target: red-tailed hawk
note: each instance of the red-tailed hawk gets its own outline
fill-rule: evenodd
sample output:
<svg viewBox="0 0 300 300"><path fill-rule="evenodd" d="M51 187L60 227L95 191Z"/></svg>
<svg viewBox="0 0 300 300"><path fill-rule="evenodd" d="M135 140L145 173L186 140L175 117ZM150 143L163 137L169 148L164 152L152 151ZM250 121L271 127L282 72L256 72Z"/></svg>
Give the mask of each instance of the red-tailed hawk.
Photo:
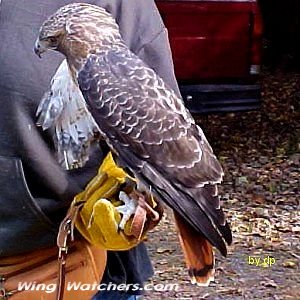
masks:
<svg viewBox="0 0 300 300"><path fill-rule="evenodd" d="M121 37L115 20L103 8L87 4L72 4L63 7L45 21L41 28L35 47L35 52L39 55L48 49L59 51L65 55L67 62L60 69L56 78L61 78L61 82L53 80L51 93L45 95L39 110L39 123L45 128L55 125L58 133L57 140L61 159L65 158L71 164L83 165L87 158L86 150L94 129L98 130L117 157L120 164L129 168L138 180L157 197L170 206L174 211L181 242L192 281L206 286L214 277L214 259L212 245L219 249L222 254L226 255L226 243L231 244L231 232L221 209L216 185L222 181L223 171L203 133L185 107L182 100L164 82L159 76L140 59L128 49ZM61 100L61 89L69 85L69 90L66 101Z"/></svg>

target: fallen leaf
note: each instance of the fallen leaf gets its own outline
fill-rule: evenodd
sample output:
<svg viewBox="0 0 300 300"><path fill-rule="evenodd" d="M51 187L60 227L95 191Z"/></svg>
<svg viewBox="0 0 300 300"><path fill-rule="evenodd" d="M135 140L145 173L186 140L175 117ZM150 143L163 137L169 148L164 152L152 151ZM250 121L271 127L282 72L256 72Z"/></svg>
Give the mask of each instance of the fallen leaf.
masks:
<svg viewBox="0 0 300 300"><path fill-rule="evenodd" d="M157 248L156 252L159 254L166 253L170 253L174 252L174 250L170 248L158 247L160 248Z"/></svg>
<svg viewBox="0 0 300 300"><path fill-rule="evenodd" d="M282 263L283 267L290 268L295 268L297 267L297 263L296 262L291 260L286 260L288 261L285 261Z"/></svg>

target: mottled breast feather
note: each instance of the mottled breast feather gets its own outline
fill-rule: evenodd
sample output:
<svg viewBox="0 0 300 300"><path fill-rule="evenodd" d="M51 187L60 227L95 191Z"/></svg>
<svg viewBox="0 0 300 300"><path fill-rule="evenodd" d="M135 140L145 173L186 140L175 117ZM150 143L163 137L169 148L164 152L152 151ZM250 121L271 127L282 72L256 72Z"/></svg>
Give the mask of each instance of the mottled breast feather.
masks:
<svg viewBox="0 0 300 300"><path fill-rule="evenodd" d="M226 247L223 238L230 243L231 239L231 234L220 206L215 185L222 180L223 172L221 167L206 139L202 131L195 123L181 100L163 81L155 72L144 64L140 59L124 46L117 45L100 50L94 54L90 54L84 66L78 74L79 86L87 103L92 115L96 121L103 136L118 155L122 163L129 167L138 178L169 205L187 219L194 228L201 231L207 238L214 245L225 255Z"/></svg>

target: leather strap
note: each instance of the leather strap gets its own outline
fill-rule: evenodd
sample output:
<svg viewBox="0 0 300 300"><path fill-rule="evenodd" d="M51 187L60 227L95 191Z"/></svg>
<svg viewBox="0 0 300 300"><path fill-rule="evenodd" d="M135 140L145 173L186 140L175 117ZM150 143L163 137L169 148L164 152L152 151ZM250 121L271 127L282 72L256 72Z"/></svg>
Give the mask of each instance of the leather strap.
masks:
<svg viewBox="0 0 300 300"><path fill-rule="evenodd" d="M79 201L75 203L73 202L68 211L65 218L63 220L60 225L58 234L57 239L57 245L59 249L58 258L58 280L57 285L56 300L62 300L64 292L65 284L65 269L67 256L70 242L71 244L74 240L74 228L77 217L79 211L82 207L85 202L83 201Z"/></svg>
<svg viewBox="0 0 300 300"><path fill-rule="evenodd" d="M138 204L135 212L133 218L130 230L130 233L139 240L140 240L143 234L147 231L155 227L159 222L163 214L163 208L161 204L157 199L153 200L152 194L148 195L137 190L132 191L129 196L137 200Z"/></svg>

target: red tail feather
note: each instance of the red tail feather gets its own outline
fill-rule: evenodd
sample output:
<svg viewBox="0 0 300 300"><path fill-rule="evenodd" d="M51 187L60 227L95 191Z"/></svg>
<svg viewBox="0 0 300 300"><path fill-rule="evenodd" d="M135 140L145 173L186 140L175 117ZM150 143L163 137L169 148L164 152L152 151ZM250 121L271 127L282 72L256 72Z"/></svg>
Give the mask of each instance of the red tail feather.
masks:
<svg viewBox="0 0 300 300"><path fill-rule="evenodd" d="M181 217L176 213L174 213L176 223L180 241L184 254L189 274L191 278L191 282L201 286L208 286L210 282L214 280L214 255L212 247L210 243L201 235L195 230Z"/></svg>

